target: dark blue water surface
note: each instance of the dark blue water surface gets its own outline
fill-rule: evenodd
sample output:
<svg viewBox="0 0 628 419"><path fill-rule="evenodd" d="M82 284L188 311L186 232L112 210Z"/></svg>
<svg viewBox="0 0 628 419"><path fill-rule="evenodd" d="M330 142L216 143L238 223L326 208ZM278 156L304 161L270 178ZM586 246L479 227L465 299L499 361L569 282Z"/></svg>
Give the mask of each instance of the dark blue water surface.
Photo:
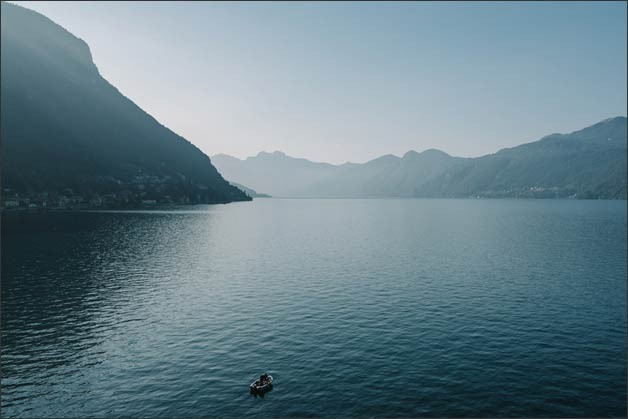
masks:
<svg viewBox="0 0 628 419"><path fill-rule="evenodd" d="M193 207L178 211L74 213L3 217L2 250L2 416L7 417L175 417L309 416L372 417L424 416L591 417L626 416L626 339L627 243L626 201L482 200L317 200L258 199L251 203ZM275 376L275 389L263 398L253 398L247 385L264 370Z"/></svg>

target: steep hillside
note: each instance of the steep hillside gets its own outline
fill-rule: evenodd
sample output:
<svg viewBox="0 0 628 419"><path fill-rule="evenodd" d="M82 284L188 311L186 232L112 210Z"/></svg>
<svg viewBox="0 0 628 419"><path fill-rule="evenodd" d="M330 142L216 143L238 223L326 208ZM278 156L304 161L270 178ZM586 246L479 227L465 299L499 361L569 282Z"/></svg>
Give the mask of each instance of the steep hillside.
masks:
<svg viewBox="0 0 628 419"><path fill-rule="evenodd" d="M100 75L93 61L87 44L47 18L33 11L3 2L1 6L1 86L2 184L4 198L15 196L60 197L82 200L106 197L113 204L147 201L166 202L226 202L250 199L243 192L227 183L214 167L207 156L189 142L165 127L123 95Z"/></svg>
<svg viewBox="0 0 628 419"><path fill-rule="evenodd" d="M449 171L430 182L418 191L419 196L443 196L462 197L469 196L492 197L530 197L549 198L556 197L626 199L627 183L626 167L627 163L627 126L625 117L618 117L605 120L584 129L568 134L552 134L538 141L503 150L491 155L469 160L463 165L455 170Z"/></svg>

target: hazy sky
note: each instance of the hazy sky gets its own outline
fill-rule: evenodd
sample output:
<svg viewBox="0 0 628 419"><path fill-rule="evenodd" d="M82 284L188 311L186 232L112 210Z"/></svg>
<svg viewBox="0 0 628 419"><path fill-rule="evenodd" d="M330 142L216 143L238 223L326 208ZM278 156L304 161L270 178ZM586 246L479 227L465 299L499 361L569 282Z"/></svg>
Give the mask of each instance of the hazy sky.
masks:
<svg viewBox="0 0 628 419"><path fill-rule="evenodd" d="M347 161L362 162L383 154L438 148L456 156L477 156L536 139L554 132L570 132L612 116L627 115L627 7L625 2L523 3L343 3L67 2L15 2L43 13L88 43L101 74L150 114L209 154L226 153L242 158L263 151L281 150L294 156L338 163Z"/></svg>

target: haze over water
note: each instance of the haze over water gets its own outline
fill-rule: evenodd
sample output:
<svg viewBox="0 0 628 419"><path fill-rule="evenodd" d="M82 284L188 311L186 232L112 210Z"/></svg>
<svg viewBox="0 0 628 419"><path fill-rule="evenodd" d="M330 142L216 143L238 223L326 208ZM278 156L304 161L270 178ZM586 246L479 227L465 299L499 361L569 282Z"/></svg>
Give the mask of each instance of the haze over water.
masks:
<svg viewBox="0 0 628 419"><path fill-rule="evenodd" d="M52 213L28 220L2 217L2 408L4 417L139 417L333 416L337 417L464 416L588 417L621 416L626 413L626 201L500 200L317 200L259 199L250 203L189 207L176 211ZM276 387L262 399L249 396L248 384L264 370L275 376Z"/></svg>

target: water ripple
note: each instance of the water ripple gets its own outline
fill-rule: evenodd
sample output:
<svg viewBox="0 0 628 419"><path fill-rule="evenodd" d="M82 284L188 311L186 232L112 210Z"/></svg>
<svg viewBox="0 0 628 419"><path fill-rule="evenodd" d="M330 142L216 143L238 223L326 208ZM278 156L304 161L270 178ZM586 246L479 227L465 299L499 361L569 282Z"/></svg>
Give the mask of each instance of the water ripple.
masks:
<svg viewBox="0 0 628 419"><path fill-rule="evenodd" d="M2 220L2 417L410 417L414 416L591 417L623 416L626 411L626 202L422 200L269 200L223 206L202 206L195 210L53 214L35 220ZM262 399L249 396L247 384L264 369L274 374L277 386Z"/></svg>

